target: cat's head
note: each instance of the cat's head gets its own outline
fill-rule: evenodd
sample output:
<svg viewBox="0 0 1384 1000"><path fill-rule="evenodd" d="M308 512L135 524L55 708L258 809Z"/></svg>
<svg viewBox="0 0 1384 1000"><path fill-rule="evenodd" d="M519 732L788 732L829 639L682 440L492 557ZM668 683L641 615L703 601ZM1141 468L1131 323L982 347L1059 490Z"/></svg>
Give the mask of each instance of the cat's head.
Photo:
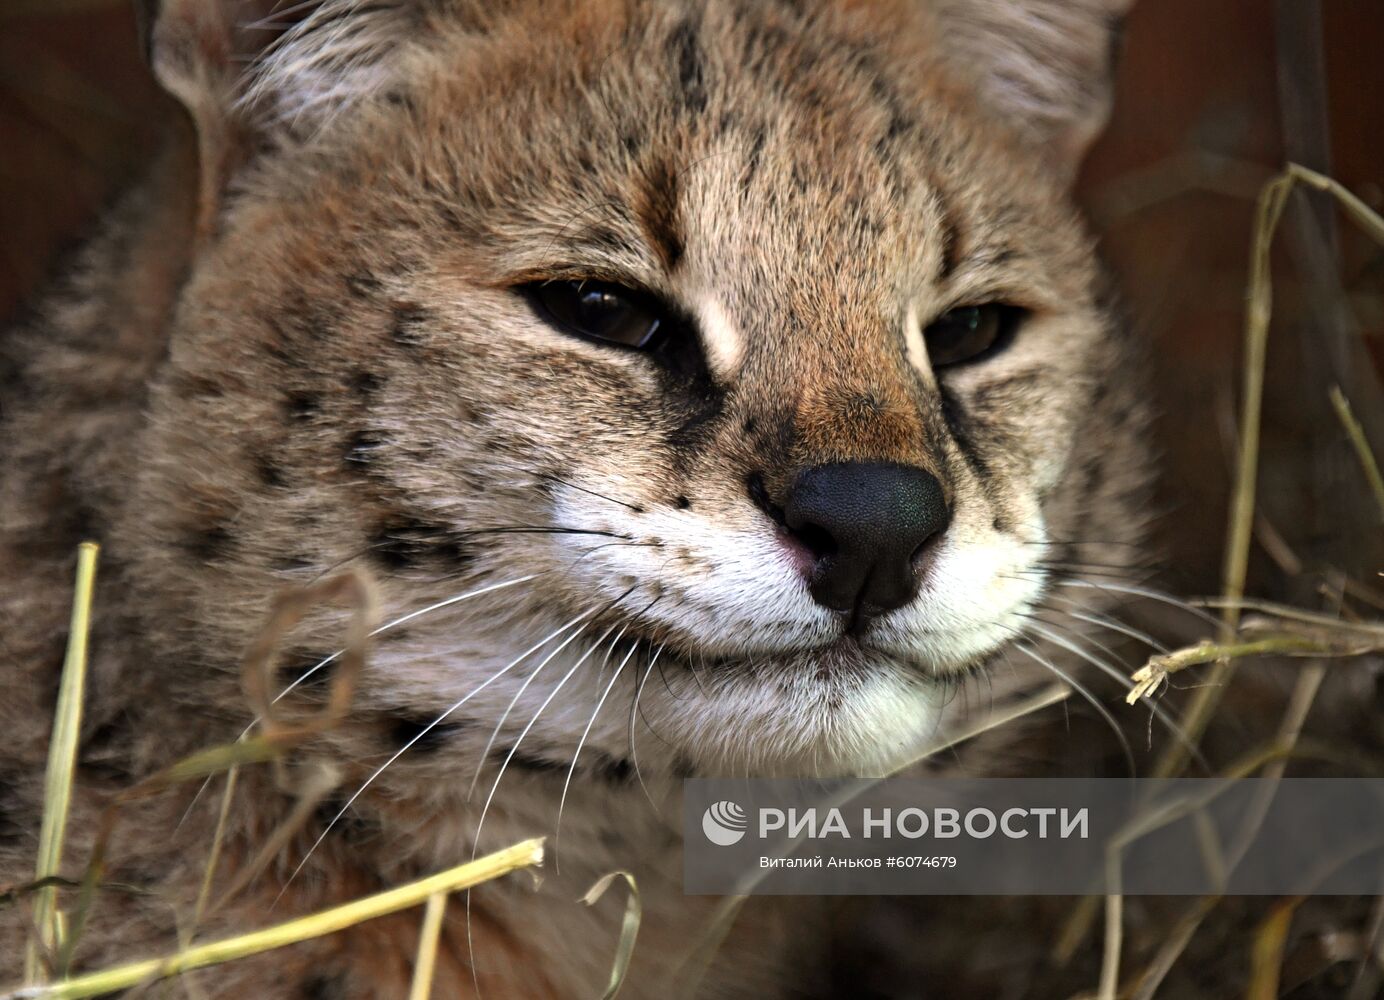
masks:
<svg viewBox="0 0 1384 1000"><path fill-rule="evenodd" d="M156 389L133 523L151 578L178 594L202 641L244 642L274 587L361 558L380 576L389 618L457 599L380 634L357 715L384 754L450 711L419 748L469 768L483 749L565 766L583 736L586 759L620 771L637 739L641 767L695 769L874 768L918 743L935 726L942 679L987 663L1022 634L1045 593L1052 541L1071 542L1119 467L1073 459L1108 432L1107 397L1119 354L1088 238L1066 198L1077 160L1105 116L1111 30L1120 0L955 0L951 2L472 2L318 3L293 23L249 22L241 5L168 0L149 19L155 71L190 108L201 146L201 233Z"/></svg>

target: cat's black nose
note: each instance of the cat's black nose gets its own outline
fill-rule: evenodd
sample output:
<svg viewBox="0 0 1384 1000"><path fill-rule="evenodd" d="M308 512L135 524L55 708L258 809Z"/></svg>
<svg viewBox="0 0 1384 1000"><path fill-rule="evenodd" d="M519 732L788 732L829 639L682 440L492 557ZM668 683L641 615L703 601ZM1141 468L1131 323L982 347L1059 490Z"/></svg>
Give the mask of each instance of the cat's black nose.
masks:
<svg viewBox="0 0 1384 1000"><path fill-rule="evenodd" d="M784 520L791 534L809 550L816 561L808 582L813 599L824 607L850 615L856 624L905 605L918 593L921 556L929 541L946 528L950 515L942 487L936 477L922 468L894 463L843 462L823 465L805 470L797 478L784 506Z"/></svg>

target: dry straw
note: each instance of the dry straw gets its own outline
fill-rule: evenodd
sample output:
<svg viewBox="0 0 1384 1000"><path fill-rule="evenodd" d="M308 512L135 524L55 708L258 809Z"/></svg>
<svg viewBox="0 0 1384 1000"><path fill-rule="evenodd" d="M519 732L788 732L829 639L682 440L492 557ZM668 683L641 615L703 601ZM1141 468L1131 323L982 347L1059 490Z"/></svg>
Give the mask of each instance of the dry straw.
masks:
<svg viewBox="0 0 1384 1000"><path fill-rule="evenodd" d="M1299 185L1329 193L1353 221L1378 242L1384 244L1384 220L1334 179L1292 163L1283 173L1265 185L1259 199L1251 254L1238 460L1228 526L1221 601L1222 629L1219 639L1154 657L1134 675L1129 703L1156 692L1172 673L1202 664L1213 664L1207 680L1198 688L1182 726L1193 745L1212 718L1240 659L1262 655L1311 656L1314 662L1301 674L1273 744L1241 769L1244 774L1261 772L1275 781L1298 746L1301 727L1325 673L1319 658L1351 656L1384 649L1384 625L1350 622L1243 598L1253 532L1266 355L1273 299L1271 257L1274 236L1292 193ZM1129 984L1119 986L1124 902L1116 889L1106 896L1104 953L1096 1000L1114 1000L1118 995L1150 1000L1219 898L1203 897L1180 921L1148 966ZM1274 996L1292 907L1274 912L1261 926L1252 957L1250 997ZM1356 453L1384 520L1384 480L1363 431L1338 387L1331 387L1331 402ZM1154 772L1157 777L1175 776L1186 765L1186 744L1172 744ZM1064 948L1082 936L1092 910L1088 905L1076 913L1064 936ZM1119 853L1134 844L1136 833L1113 847L1107 867L1111 887L1118 885ZM1241 830L1236 848L1243 848L1262 820L1262 809L1253 811ZM1241 611L1251 607L1267 613L1267 619L1241 623ZM1227 863L1234 865L1238 853L1232 850Z"/></svg>
<svg viewBox="0 0 1384 1000"><path fill-rule="evenodd" d="M78 744L98 546L85 542L79 549L76 594L48 761L45 803L35 881L6 895L4 903L33 897L35 932L26 953L25 984L2 995L0 999L93 997L324 936L372 919L427 903L411 997L426 998L430 991L439 933L447 895L543 863L543 838L535 838L409 884L262 929L200 944L191 943L196 921L205 910L225 823L219 820L208 869L192 925L182 936L182 947L172 954L74 977L66 974L105 872L105 853L121 807L132 800L159 793L178 784L257 764L281 764L283 754L336 724L347 711L356 679L365 665L369 635L377 617L374 585L364 573L354 569L309 587L285 591L276 598L268 621L241 664L248 697L260 713L263 731L238 742L194 753L116 796L104 812L88 866L80 884L58 877ZM323 602L346 603L353 609L344 653L325 711L306 722L288 726L273 715L267 687L279 641L306 612ZM612 990L618 990L634 940L628 916L612 978ZM76 907L69 914L57 907L58 888L80 888ZM222 903L266 864L257 857L222 896ZM270 838L277 849L285 838Z"/></svg>
<svg viewBox="0 0 1384 1000"><path fill-rule="evenodd" d="M519 869L543 864L543 839L535 838L412 883L253 932L190 947L168 956L135 962L53 984L22 988L7 995L3 1000L72 1000L98 996L194 969L228 962L331 934L369 920L417 906L431 899L495 879Z"/></svg>
<svg viewBox="0 0 1384 1000"><path fill-rule="evenodd" d="M86 673L90 620L99 549L95 543L84 543L79 547L74 601L45 778L45 796L35 880L39 882L57 876L60 866L78 748ZM34 907L34 932L26 952L25 979L31 983L40 981L43 966L40 953L52 954L62 949L65 927L57 903L57 888L50 885L37 889Z"/></svg>
<svg viewBox="0 0 1384 1000"><path fill-rule="evenodd" d="M50 751L40 852L34 881L0 894L0 905L12 905L33 897L36 930L26 954L25 985L0 995L0 1000L92 997L243 958L340 931L356 924L426 903L408 1000L426 1000L431 994L442 923L450 894L544 862L543 838L535 838L415 882L266 928L199 945L192 942L200 919L224 905L264 871L336 779L330 760L309 761L294 810L213 904L210 899L239 767L260 764L282 765L284 755L337 724L347 713L378 616L374 583L362 570L352 569L307 587L284 590L274 599L268 620L242 660L242 676L248 700L258 713L261 731L232 743L193 753L115 796L103 814L90 861L80 884L58 876L78 742L98 546L87 542L80 547L71 633L62 677ZM180 949L172 954L74 977L67 974L105 872L105 853L123 805L191 780L208 779L223 772L228 776L204 877L190 925L179 929ZM288 724L277 717L270 691L278 645L305 614L324 603L346 604L352 613L326 708L307 721ZM617 878L628 882L629 895L604 998L611 1000L619 993L630 964L642 914L638 885L628 872L613 872L599 880L581 901L593 906ZM57 906L57 889L79 889L76 906L67 914Z"/></svg>

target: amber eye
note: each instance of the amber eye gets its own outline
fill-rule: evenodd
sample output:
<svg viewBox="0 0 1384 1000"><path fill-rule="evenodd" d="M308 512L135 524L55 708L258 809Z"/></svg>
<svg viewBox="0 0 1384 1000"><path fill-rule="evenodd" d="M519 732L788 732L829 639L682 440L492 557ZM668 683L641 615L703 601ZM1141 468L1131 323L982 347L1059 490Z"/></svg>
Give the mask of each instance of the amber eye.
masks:
<svg viewBox="0 0 1384 1000"><path fill-rule="evenodd" d="M524 285L521 290L542 318L563 332L591 340L637 349L649 349L657 343L664 321L656 302L645 294L618 285L595 281L554 280Z"/></svg>
<svg viewBox="0 0 1384 1000"><path fill-rule="evenodd" d="M999 303L989 303L955 308L943 314L924 329L924 337L930 362L934 368L976 360L1002 350L1009 342L1023 315L1023 309Z"/></svg>

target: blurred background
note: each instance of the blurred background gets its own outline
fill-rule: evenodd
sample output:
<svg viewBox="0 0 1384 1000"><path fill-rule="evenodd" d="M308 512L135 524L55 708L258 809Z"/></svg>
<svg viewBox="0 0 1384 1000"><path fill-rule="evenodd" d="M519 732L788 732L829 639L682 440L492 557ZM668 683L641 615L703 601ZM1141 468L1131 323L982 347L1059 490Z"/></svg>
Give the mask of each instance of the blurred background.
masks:
<svg viewBox="0 0 1384 1000"><path fill-rule="evenodd" d="M1157 498L1158 585L1178 595L1219 590L1241 381L1245 299L1257 196L1289 159L1328 174L1375 211L1384 210L1384 0L1142 0L1128 22L1113 120L1079 178L1079 192L1122 290L1128 319L1146 345L1164 470ZM1383 609L1384 532L1368 486L1326 393L1341 385L1377 454L1384 457L1384 248L1361 233L1324 195L1298 196L1289 205L1274 245L1274 309L1268 356L1257 518L1248 592L1317 609L1345 605L1344 614L1378 619ZM129 0L0 0L0 321L40 284L56 252L80 234L108 197L150 158L174 109L149 78L139 55ZM1099 933L1089 933L1063 976L1047 972L1051 943L1071 907L1022 902L944 901L952 935L939 937L934 901L861 901L843 903L842 917L869 939L844 956L841 996L1064 996L1091 985L1099 965ZM1364 956L1380 946L1384 906L1299 911L1285 953L1282 997L1370 997L1384 977L1363 978ZM1180 998L1239 996L1265 903L1228 908L1219 931L1202 931L1161 995ZM1331 668L1342 683L1322 696L1312 718L1326 736L1377 766L1384 742L1384 671L1376 661ZM1283 663L1284 671L1243 667L1209 738L1238 754L1278 723L1299 667ZM1128 950L1142 962L1155 953L1180 910L1150 907L1130 910ZM1074 745L1094 761L1100 756L1074 706L1059 736L1068 774Z"/></svg>

